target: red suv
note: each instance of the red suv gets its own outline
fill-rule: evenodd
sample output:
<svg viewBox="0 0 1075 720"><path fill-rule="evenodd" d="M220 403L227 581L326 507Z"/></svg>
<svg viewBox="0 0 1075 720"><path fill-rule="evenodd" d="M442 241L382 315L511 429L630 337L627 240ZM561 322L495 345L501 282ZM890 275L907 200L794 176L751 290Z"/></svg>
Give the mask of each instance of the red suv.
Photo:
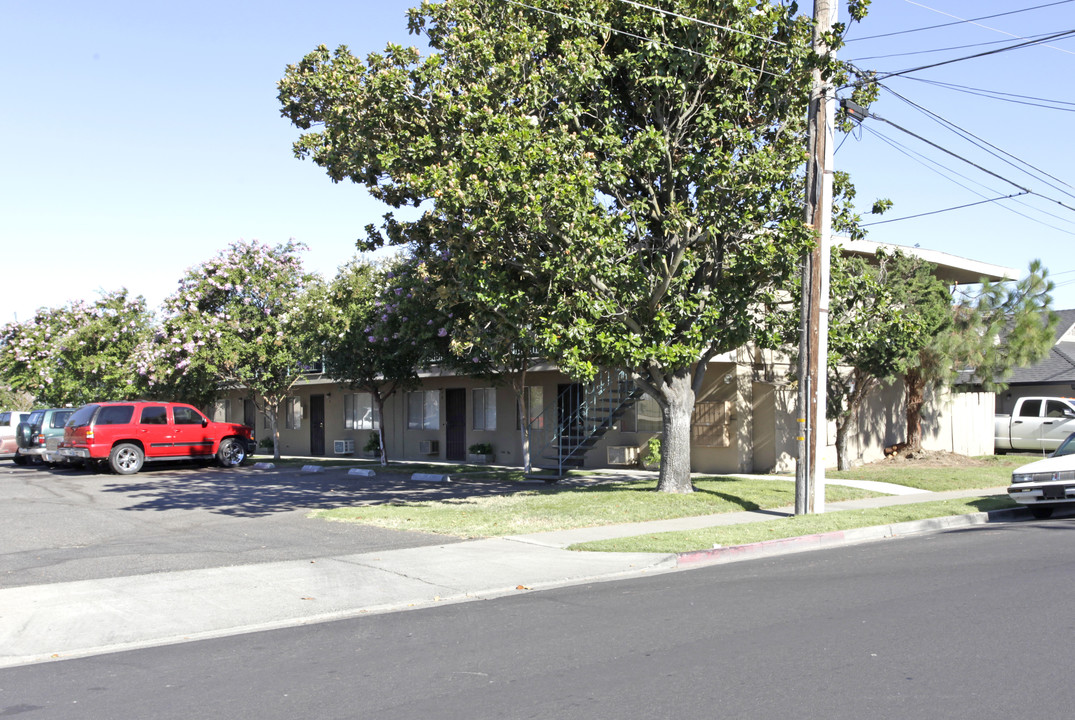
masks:
<svg viewBox="0 0 1075 720"><path fill-rule="evenodd" d="M216 458L223 467L239 466L255 449L251 428L238 424L212 422L193 406L177 403L143 401L94 403L79 408L67 422L59 452L64 458L92 463L107 464L115 473L126 475L138 472L146 461L179 460Z"/></svg>

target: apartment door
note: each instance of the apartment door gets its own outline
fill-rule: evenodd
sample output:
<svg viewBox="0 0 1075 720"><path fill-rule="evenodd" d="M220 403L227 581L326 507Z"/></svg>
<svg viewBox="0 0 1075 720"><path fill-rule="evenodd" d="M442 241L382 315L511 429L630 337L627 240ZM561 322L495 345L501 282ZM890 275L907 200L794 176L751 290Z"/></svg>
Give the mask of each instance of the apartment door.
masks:
<svg viewBox="0 0 1075 720"><path fill-rule="evenodd" d="M445 460L462 462L466 460L466 427L467 423L466 400L466 390L462 388L446 389L445 395L446 439Z"/></svg>
<svg viewBox="0 0 1075 720"><path fill-rule="evenodd" d="M314 456L320 456L325 454L325 412L324 395L318 394L310 396L310 454Z"/></svg>

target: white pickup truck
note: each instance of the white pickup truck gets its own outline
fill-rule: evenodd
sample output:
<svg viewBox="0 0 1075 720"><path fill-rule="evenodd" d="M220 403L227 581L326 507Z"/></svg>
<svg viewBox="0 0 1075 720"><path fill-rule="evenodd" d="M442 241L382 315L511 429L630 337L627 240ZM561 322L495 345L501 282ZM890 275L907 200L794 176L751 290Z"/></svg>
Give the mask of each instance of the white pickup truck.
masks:
<svg viewBox="0 0 1075 720"><path fill-rule="evenodd" d="M995 452L999 454L1010 451L1028 451L1053 452L1070 434L1075 433L1075 400L1057 397L1024 397L1018 399L1011 415L999 414L995 416Z"/></svg>

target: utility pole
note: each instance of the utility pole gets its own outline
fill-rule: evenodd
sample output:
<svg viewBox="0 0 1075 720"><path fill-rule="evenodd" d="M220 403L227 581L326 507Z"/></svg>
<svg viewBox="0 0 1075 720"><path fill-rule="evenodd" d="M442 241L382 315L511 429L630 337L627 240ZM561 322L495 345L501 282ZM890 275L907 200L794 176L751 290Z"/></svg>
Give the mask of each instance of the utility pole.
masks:
<svg viewBox="0 0 1075 720"><path fill-rule="evenodd" d="M827 347L831 232L833 142L835 111L835 91L830 81L818 70L814 70L808 117L809 153L806 174L806 196L805 219L815 230L818 238L817 246L806 255L803 266L800 351L799 356L799 411L798 460L796 464L796 515L824 511L825 483L823 453L827 443L826 398ZM832 29L837 13L837 0L815 0L813 50L823 57L831 52L823 36Z"/></svg>

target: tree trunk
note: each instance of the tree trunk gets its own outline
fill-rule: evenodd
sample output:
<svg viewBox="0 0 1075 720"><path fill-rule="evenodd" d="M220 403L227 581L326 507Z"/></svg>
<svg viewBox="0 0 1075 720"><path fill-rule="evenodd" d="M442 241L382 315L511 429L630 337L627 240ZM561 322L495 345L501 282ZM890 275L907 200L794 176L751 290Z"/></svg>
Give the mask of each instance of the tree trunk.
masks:
<svg viewBox="0 0 1075 720"><path fill-rule="evenodd" d="M920 452L922 447L921 411L924 400L925 380L918 370L910 370L905 377L906 395L906 419L907 423L906 438L907 449L912 452Z"/></svg>
<svg viewBox="0 0 1075 720"><path fill-rule="evenodd" d="M279 421L278 423L280 400L275 400L265 397L265 407L270 420L270 428L273 439L273 460L278 462L281 458L280 450Z"/></svg>
<svg viewBox="0 0 1075 720"><path fill-rule="evenodd" d="M371 394L377 406L379 425L377 429L379 445L379 457L382 467L387 466L387 462L386 441L384 429L384 417L385 419L384 408L385 399L380 393L379 389L374 389Z"/></svg>
<svg viewBox="0 0 1075 720"><path fill-rule="evenodd" d="M661 450L660 476L657 490L661 492L678 493L690 493L694 491L690 473L691 437L691 422L695 401L695 395L689 371L683 370L675 373L670 381L659 387L663 396L658 399L662 409L663 431Z"/></svg>
<svg viewBox="0 0 1075 720"><path fill-rule="evenodd" d="M530 455L530 414L529 399L526 392L526 371L525 366L521 371L515 374L512 379L512 386L518 401L519 412L521 449L524 469L524 474L530 474L532 470Z"/></svg>
<svg viewBox="0 0 1075 720"><path fill-rule="evenodd" d="M835 444L837 456L837 466L838 470L842 471L850 469L850 464L847 459L847 441L850 425L854 417L853 413L841 413L836 419L836 431Z"/></svg>

